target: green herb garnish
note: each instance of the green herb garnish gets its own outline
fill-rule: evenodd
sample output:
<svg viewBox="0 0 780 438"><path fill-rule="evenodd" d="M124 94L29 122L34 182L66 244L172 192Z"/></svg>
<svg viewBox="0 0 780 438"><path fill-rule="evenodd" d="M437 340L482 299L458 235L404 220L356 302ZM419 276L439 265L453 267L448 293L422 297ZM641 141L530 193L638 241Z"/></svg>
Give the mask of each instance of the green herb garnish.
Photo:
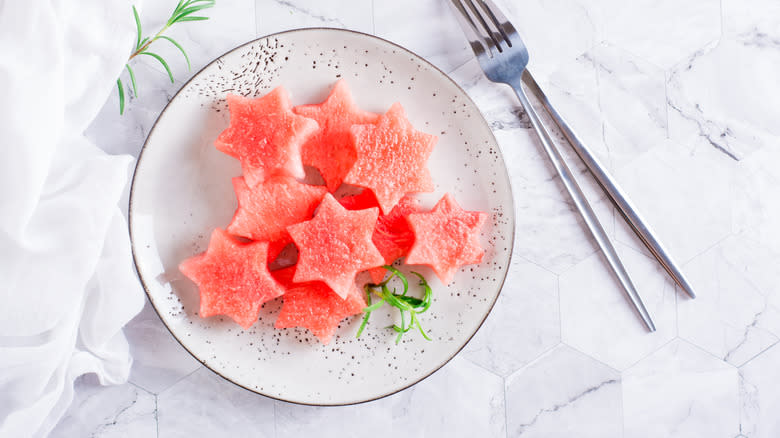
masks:
<svg viewBox="0 0 780 438"><path fill-rule="evenodd" d="M423 276L416 272L410 272L419 278L419 284L423 289L423 297L419 298L408 295L409 283L405 275L392 266L386 265L382 267L392 274L384 281L378 284L367 284L365 288L368 307L363 309L365 314L362 323L355 337L360 337L372 312L376 310L386 303L400 310L400 325L389 326L397 333L396 344L398 344L405 333L416 327L426 340L431 340L422 327L418 315L427 311L431 304L432 296L432 290ZM395 288L391 289L387 285L395 276L399 279L404 287L402 293L398 294ZM379 299L376 303L372 303L372 291ZM408 323L406 323L406 313L410 314Z"/></svg>
<svg viewBox="0 0 780 438"><path fill-rule="evenodd" d="M142 38L142 29L140 19L135 6L132 7L137 30L137 35L135 48L133 53L129 57L125 66L128 72L130 78L134 96L138 96L136 80L134 72L130 66L130 61L138 55L142 55L149 56L159 61L167 73L172 83L174 82L173 74L167 62L159 55L148 50L150 45L159 39L167 40L181 51L187 63L188 69L191 69L189 57L182 46L172 38L162 34L175 23L191 21L200 21L207 20L208 17L192 15L199 11L215 6L215 0L180 0L167 22L153 37L148 37ZM124 85L119 77L117 82L120 110L120 114L123 114L125 103Z"/></svg>

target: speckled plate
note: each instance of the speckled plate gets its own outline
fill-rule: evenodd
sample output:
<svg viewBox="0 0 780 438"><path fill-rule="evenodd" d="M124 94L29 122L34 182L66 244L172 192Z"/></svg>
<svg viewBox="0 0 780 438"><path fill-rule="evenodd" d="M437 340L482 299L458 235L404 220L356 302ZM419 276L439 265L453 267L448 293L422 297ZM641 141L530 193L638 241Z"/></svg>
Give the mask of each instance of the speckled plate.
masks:
<svg viewBox="0 0 780 438"><path fill-rule="evenodd" d="M335 29L299 29L268 36L236 48L209 64L182 88L160 115L144 146L135 171L130 200L130 230L136 267L152 304L173 335L197 359L223 377L247 389L274 398L303 404L332 405L359 403L389 395L418 382L444 365L468 342L489 313L501 289L509 265L514 231L513 203L507 171L495 139L474 103L450 78L423 59L401 47L370 35ZM418 129L440 136L429 163L437 191L420 197L424 206L430 207L447 191L466 209L487 211L490 215L482 236L486 253L482 264L463 268L448 287L441 284L429 270L421 269L434 287L434 303L422 320L434 341L427 341L412 331L396 346L393 332L387 328L396 312L376 312L360 339L354 338L361 318L345 320L329 345L323 346L304 329L274 330L273 325L279 302L267 303L258 322L246 331L225 317L200 318L196 314L199 303L197 288L176 269L181 260L205 250L211 230L228 225L236 206L230 178L240 174L239 162L215 150L212 142L230 122L225 103L226 94L261 95L281 84L290 91L294 105L322 101L338 78L346 78L358 104L365 109L382 113L399 100Z"/></svg>

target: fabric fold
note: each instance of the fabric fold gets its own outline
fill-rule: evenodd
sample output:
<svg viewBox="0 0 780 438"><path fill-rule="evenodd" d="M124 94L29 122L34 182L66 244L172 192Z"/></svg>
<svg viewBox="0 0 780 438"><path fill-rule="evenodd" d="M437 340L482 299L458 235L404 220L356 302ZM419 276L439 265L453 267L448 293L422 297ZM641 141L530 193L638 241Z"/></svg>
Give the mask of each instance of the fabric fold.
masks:
<svg viewBox="0 0 780 438"><path fill-rule="evenodd" d="M0 437L45 436L54 427L72 400L74 379L86 373L95 373L104 385L126 382L132 360L121 328L142 308L145 299L133 268L127 225L117 205L126 186L132 156L110 156L86 139L82 134L115 87L116 77L121 72L136 36L130 1L99 0L32 2L0 0L0 81L0 131L5 135L0 150L0 279L0 392Z"/></svg>

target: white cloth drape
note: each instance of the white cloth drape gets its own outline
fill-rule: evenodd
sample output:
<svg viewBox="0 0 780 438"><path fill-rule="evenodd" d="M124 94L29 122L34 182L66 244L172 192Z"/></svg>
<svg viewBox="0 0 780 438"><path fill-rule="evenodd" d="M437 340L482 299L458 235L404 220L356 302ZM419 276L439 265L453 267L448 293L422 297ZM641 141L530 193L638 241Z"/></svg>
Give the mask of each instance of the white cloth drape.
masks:
<svg viewBox="0 0 780 438"><path fill-rule="evenodd" d="M117 205L128 178L130 156L109 156L82 134L112 91L135 37L130 1L73 0L0 0L0 217L0 437L46 436L72 400L73 380L84 373L96 373L104 384L126 381L131 362L122 328L143 306L143 294L133 270L126 223Z"/></svg>

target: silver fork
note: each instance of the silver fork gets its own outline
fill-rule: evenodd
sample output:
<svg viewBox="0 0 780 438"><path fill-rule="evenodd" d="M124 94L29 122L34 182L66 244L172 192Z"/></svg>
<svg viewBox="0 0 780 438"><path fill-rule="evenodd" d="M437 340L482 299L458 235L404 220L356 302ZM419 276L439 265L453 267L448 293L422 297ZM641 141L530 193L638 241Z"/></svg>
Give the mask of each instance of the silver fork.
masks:
<svg viewBox="0 0 780 438"><path fill-rule="evenodd" d="M652 320L607 235L554 142L549 132L530 102L522 86L524 73L535 91L542 92L526 69L529 59L527 48L511 23L490 0L449 0L455 9L461 26L485 74L491 81L509 85L515 92L542 144L544 150L609 264L648 330L655 331L655 326ZM630 218L637 218L640 226L631 225L645 244L676 280L675 274L666 266L668 260L678 274L679 271L628 201L621 191L588 150L586 156L591 160L583 160L621 212L631 222ZM564 133L573 146L584 146L552 108L546 98L540 99L556 121L561 120ZM691 290L686 281L684 289L692 295ZM620 203L612 196L617 194L624 203ZM658 256L658 247L664 257ZM646 231L650 238L641 234ZM624 206L631 210L626 213ZM592 165L598 167L594 172ZM602 181L598 175L605 176ZM653 241L657 248L652 248ZM577 143L572 142L572 137Z"/></svg>

